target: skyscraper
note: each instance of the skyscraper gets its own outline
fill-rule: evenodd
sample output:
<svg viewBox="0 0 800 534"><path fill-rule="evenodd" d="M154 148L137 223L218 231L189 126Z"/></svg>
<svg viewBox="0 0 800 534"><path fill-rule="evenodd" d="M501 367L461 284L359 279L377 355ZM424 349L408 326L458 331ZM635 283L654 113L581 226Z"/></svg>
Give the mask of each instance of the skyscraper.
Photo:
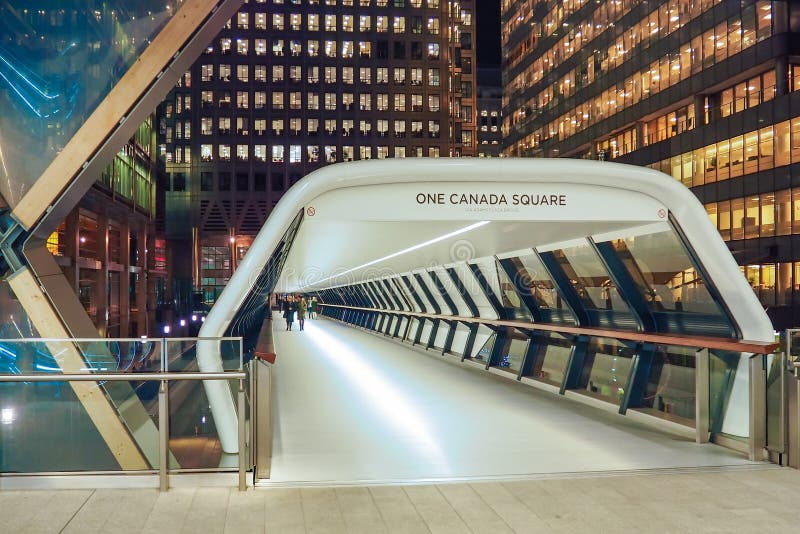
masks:
<svg viewBox="0 0 800 534"><path fill-rule="evenodd" d="M165 161L168 184L166 233L183 265L173 262L176 279L190 280L203 291L207 302L214 300L280 196L301 177L324 165L342 161L394 157L470 156L476 154L476 129L473 1L411 0L252 0L244 5L186 74L159 109L159 150Z"/></svg>
<svg viewBox="0 0 800 534"><path fill-rule="evenodd" d="M502 4L502 30L504 65L504 152L510 156L596 158L657 168L690 186L704 205L778 329L800 321L800 261L800 244L795 236L800 230L800 188L793 187L800 177L800 73L797 60L800 11L796 2L757 0L672 0L660 2L625 0L602 2L575 0L568 2L504 0Z"/></svg>

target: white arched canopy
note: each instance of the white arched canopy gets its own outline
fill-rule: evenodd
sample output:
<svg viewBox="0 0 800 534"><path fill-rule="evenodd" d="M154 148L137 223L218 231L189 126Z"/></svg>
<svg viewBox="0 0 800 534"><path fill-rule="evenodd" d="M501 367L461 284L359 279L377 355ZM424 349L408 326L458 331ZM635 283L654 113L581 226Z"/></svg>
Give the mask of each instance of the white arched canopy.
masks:
<svg viewBox="0 0 800 534"><path fill-rule="evenodd" d="M517 253L579 250L578 247L667 234L682 247L713 295L712 307L726 327L710 334L764 342L772 340L773 330L768 318L701 204L688 189L668 176L649 169L604 162L560 159L396 159L331 165L313 173L293 186L277 205L207 317L200 332L200 337L223 337L278 247L291 246L273 289L280 292L313 292L448 266L458 269L468 262L490 261ZM206 384L225 451L235 450L236 420L229 391L222 382ZM741 417L727 419L725 432L747 435L747 385L745 373L738 373L727 411L742 411ZM651 239L637 257L640 266L659 265L658 270L678 272L686 268L665 249L662 254ZM202 371L221 370L221 361L214 345L200 345L197 356ZM288 230L300 212L303 218L290 243L282 243ZM631 327L648 332L648 325L640 322ZM581 276L592 277L591 265L587 264Z"/></svg>

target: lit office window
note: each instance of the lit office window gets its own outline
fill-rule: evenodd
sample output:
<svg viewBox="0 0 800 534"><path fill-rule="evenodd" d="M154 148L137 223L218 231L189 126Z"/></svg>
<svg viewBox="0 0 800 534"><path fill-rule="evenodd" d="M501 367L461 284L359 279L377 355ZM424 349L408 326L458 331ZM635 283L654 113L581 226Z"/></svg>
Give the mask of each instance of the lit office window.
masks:
<svg viewBox="0 0 800 534"><path fill-rule="evenodd" d="M438 147L429 147L428 152L428 157L436 158L440 157L440 148Z"/></svg>
<svg viewBox="0 0 800 534"><path fill-rule="evenodd" d="M284 109L284 94L281 92L272 92L272 110L280 110Z"/></svg>
<svg viewBox="0 0 800 534"><path fill-rule="evenodd" d="M389 130L389 121L384 119L380 119L376 121L376 129L378 137L387 137Z"/></svg>
<svg viewBox="0 0 800 534"><path fill-rule="evenodd" d="M376 95L376 110L381 111L387 111L389 108L389 95L385 93L380 93Z"/></svg>
<svg viewBox="0 0 800 534"><path fill-rule="evenodd" d="M428 59L438 60L440 56L440 45L437 43L428 43Z"/></svg>
<svg viewBox="0 0 800 534"><path fill-rule="evenodd" d="M289 118L289 131L291 135L296 136L300 135L302 127L302 119L298 118Z"/></svg>
<svg viewBox="0 0 800 534"><path fill-rule="evenodd" d="M271 124L271 131L273 136L278 137L282 135L284 131L284 123L283 119L272 119Z"/></svg>
<svg viewBox="0 0 800 534"><path fill-rule="evenodd" d="M400 85L404 85L406 80L406 70L403 66L399 68L393 68L393 80L395 84Z"/></svg>
<svg viewBox="0 0 800 534"><path fill-rule="evenodd" d="M324 69L324 77L325 83L336 83L337 79L337 68L332 66L325 66Z"/></svg>
<svg viewBox="0 0 800 534"><path fill-rule="evenodd" d="M308 40L307 43L307 52L309 57L317 57L319 54L319 41L315 40Z"/></svg>
<svg viewBox="0 0 800 534"><path fill-rule="evenodd" d="M274 163L284 163L284 145L272 145L272 154L271 161Z"/></svg>
<svg viewBox="0 0 800 534"><path fill-rule="evenodd" d="M351 119L343 119L342 122L342 136L348 137L352 135L352 131L354 126L354 121Z"/></svg>
<svg viewBox="0 0 800 534"><path fill-rule="evenodd" d="M396 34L405 33L406 29L405 18L404 16L395 16L393 20L393 32Z"/></svg>
<svg viewBox="0 0 800 534"><path fill-rule="evenodd" d="M423 121L416 120L411 122L411 136L415 138L419 138L423 137Z"/></svg>
<svg viewBox="0 0 800 534"><path fill-rule="evenodd" d="M290 156L289 163L302 163L302 149L301 145L290 145Z"/></svg>
<svg viewBox="0 0 800 534"><path fill-rule="evenodd" d="M242 109L249 109L249 93L246 91L237 91L236 95L237 103L237 108Z"/></svg>
<svg viewBox="0 0 800 534"><path fill-rule="evenodd" d="M325 56L331 58L337 57L337 41L327 40L325 43Z"/></svg>
<svg viewBox="0 0 800 534"><path fill-rule="evenodd" d="M262 12L254 13L254 24L256 29L262 30L266 30L266 14Z"/></svg>
<svg viewBox="0 0 800 534"><path fill-rule="evenodd" d="M406 111L406 94L394 94L394 111Z"/></svg>
<svg viewBox="0 0 800 534"><path fill-rule="evenodd" d="M416 67L411 69L411 85L418 86L423 84L423 68Z"/></svg>
<svg viewBox="0 0 800 534"><path fill-rule="evenodd" d="M336 146L327 145L324 147L325 159L325 163L335 163L337 160L337 150Z"/></svg>
<svg viewBox="0 0 800 534"><path fill-rule="evenodd" d="M319 161L319 146L315 145L310 145L306 147L307 158L308 163L315 163Z"/></svg>
<svg viewBox="0 0 800 534"><path fill-rule="evenodd" d="M440 137L440 122L437 120L428 120L428 129L429 137L436 138Z"/></svg>
<svg viewBox="0 0 800 534"><path fill-rule="evenodd" d="M272 65L272 82L284 82L284 65Z"/></svg>
<svg viewBox="0 0 800 534"><path fill-rule="evenodd" d="M253 95L254 109L261 109L265 108L267 100L266 93L265 91L255 91Z"/></svg>
<svg viewBox="0 0 800 534"><path fill-rule="evenodd" d="M302 109L302 93L299 91L294 91L289 93L289 109L298 110Z"/></svg>
<svg viewBox="0 0 800 534"><path fill-rule="evenodd" d="M320 78L319 77L319 66L311 66L307 67L308 71L308 82L312 84L318 83Z"/></svg>
<svg viewBox="0 0 800 534"><path fill-rule="evenodd" d="M423 94L411 94L411 110L415 112L419 112L423 111Z"/></svg>
<svg viewBox="0 0 800 534"><path fill-rule="evenodd" d="M405 138L406 134L406 121L402 120L394 120L394 134L396 138Z"/></svg>
<svg viewBox="0 0 800 534"><path fill-rule="evenodd" d="M213 80L214 74L214 65L201 65L201 81L207 82Z"/></svg>
<svg viewBox="0 0 800 534"><path fill-rule="evenodd" d="M372 155L372 148L369 146L360 146L359 149L359 158L363 160L367 160L371 159Z"/></svg>
<svg viewBox="0 0 800 534"><path fill-rule="evenodd" d="M319 15L313 13L307 15L307 31L319 31Z"/></svg>
<svg viewBox="0 0 800 534"><path fill-rule="evenodd" d="M342 30L346 32L354 32L354 18L351 14L342 15Z"/></svg>
<svg viewBox="0 0 800 534"><path fill-rule="evenodd" d="M360 83L367 85L371 84L371 80L372 72L370 68L366 67L359 67L359 79Z"/></svg>
<svg viewBox="0 0 800 534"><path fill-rule="evenodd" d="M380 159L384 159L388 158L389 154L389 147L387 146L378 146L377 149L377 158Z"/></svg>
<svg viewBox="0 0 800 534"><path fill-rule="evenodd" d="M352 58L354 54L354 45L353 41L343 41L341 48L341 57L347 59Z"/></svg>
<svg viewBox="0 0 800 534"><path fill-rule="evenodd" d="M219 64L219 77L221 81L226 82L230 82L231 72L231 66L228 64Z"/></svg>
<svg viewBox="0 0 800 534"><path fill-rule="evenodd" d="M440 33L440 24L439 17L429 17L427 25L428 31L430 34L437 35Z"/></svg>
<svg viewBox="0 0 800 534"><path fill-rule="evenodd" d="M307 133L310 135L317 135L319 131L319 119L313 118L307 119Z"/></svg>
<svg viewBox="0 0 800 534"><path fill-rule="evenodd" d="M231 157L231 152L230 145L225 144L221 144L218 148L219 148L218 155L220 161L230 161Z"/></svg>
<svg viewBox="0 0 800 534"><path fill-rule="evenodd" d="M291 40L289 43L289 47L290 53L292 57L298 57L302 55L302 44L300 40Z"/></svg>
<svg viewBox="0 0 800 534"><path fill-rule="evenodd" d="M347 67L342 67L342 76L341 76L343 84L352 85L354 82L354 68L350 66L345 66Z"/></svg>
<svg viewBox="0 0 800 534"><path fill-rule="evenodd" d="M249 65L237 65L237 77L238 81L247 83L249 80Z"/></svg>
<svg viewBox="0 0 800 534"><path fill-rule="evenodd" d="M440 112L440 95L436 94L429 94L428 97L428 107L429 111L434 112Z"/></svg>
<svg viewBox="0 0 800 534"><path fill-rule="evenodd" d="M267 82L266 69L266 65L254 65L254 80L257 82Z"/></svg>
<svg viewBox="0 0 800 534"><path fill-rule="evenodd" d="M239 12L237 18L237 24L239 29L249 29L249 13L245 12Z"/></svg>
<svg viewBox="0 0 800 534"><path fill-rule="evenodd" d="M230 130L231 124L230 117L218 117L218 133L221 135L230 135Z"/></svg>
<svg viewBox="0 0 800 534"><path fill-rule="evenodd" d="M326 14L324 19L325 23L325 31L331 32L335 32L337 29L337 19L336 15L332 14Z"/></svg>
<svg viewBox="0 0 800 534"><path fill-rule="evenodd" d="M294 83L299 83L302 79L302 67L300 66L294 65L289 67L289 79Z"/></svg>
<svg viewBox="0 0 800 534"><path fill-rule="evenodd" d="M361 111L367 111L371 110L371 95L363 93L359 95L359 106Z"/></svg>
<svg viewBox="0 0 800 534"><path fill-rule="evenodd" d="M406 147L402 146L395 146L394 149L394 157L397 158L405 158L406 156Z"/></svg>
<svg viewBox="0 0 800 534"><path fill-rule="evenodd" d="M331 135L336 135L337 131L336 119L326 119L324 122L324 126L326 134Z"/></svg>
<svg viewBox="0 0 800 534"><path fill-rule="evenodd" d="M227 55L231 53L232 47L232 38L220 38L220 51L223 55Z"/></svg>
<svg viewBox="0 0 800 534"><path fill-rule="evenodd" d="M296 31L300 31L302 28L302 15L296 13L290 14L290 26L291 30Z"/></svg>
<svg viewBox="0 0 800 534"><path fill-rule="evenodd" d="M376 84L388 84L389 80L389 72L388 68L384 67L379 67L375 69L376 79Z"/></svg>
<svg viewBox="0 0 800 534"><path fill-rule="evenodd" d="M440 82L439 79L439 69L428 69L428 84L432 87L439 87Z"/></svg>
<svg viewBox="0 0 800 534"><path fill-rule="evenodd" d="M266 162L267 158L266 145L254 145L254 159L260 162Z"/></svg>
<svg viewBox="0 0 800 534"><path fill-rule="evenodd" d="M342 107L348 111L352 110L354 102L354 93L342 93Z"/></svg>
<svg viewBox="0 0 800 534"><path fill-rule="evenodd" d="M249 117L236 117L236 129L237 135L249 135Z"/></svg>
<svg viewBox="0 0 800 534"><path fill-rule="evenodd" d="M359 21L360 22L359 27L361 32L367 32L371 30L371 17L368 15L361 15Z"/></svg>
<svg viewBox="0 0 800 534"><path fill-rule="evenodd" d="M254 44L254 51L257 56L261 56L266 55L267 51L267 45L265 39L255 39Z"/></svg>
<svg viewBox="0 0 800 534"><path fill-rule="evenodd" d="M307 95L307 109L312 110L319 110L319 94L314 92L308 92Z"/></svg>
<svg viewBox="0 0 800 534"><path fill-rule="evenodd" d="M376 17L376 31L380 33L388 32L389 20L389 16L380 15Z"/></svg>
<svg viewBox="0 0 800 534"><path fill-rule="evenodd" d="M209 117L202 117L200 122L201 126L201 135L212 135L213 131L213 118Z"/></svg>
<svg viewBox="0 0 800 534"><path fill-rule="evenodd" d="M237 39L236 44L237 42L237 54L242 55L247 55L249 51L249 39Z"/></svg>
<svg viewBox="0 0 800 534"><path fill-rule="evenodd" d="M335 93L325 93L324 100L325 98L325 110L332 111L336 110L337 94Z"/></svg>
<svg viewBox="0 0 800 534"><path fill-rule="evenodd" d="M279 13L274 13L272 16L272 25L274 30L279 31L284 31L284 15Z"/></svg>
<svg viewBox="0 0 800 534"><path fill-rule="evenodd" d="M249 157L249 145L237 145L237 161L248 161Z"/></svg>
<svg viewBox="0 0 800 534"><path fill-rule="evenodd" d="M266 119L261 118L259 119L255 119L254 124L254 130L256 134L260 136L265 134L266 130Z"/></svg>

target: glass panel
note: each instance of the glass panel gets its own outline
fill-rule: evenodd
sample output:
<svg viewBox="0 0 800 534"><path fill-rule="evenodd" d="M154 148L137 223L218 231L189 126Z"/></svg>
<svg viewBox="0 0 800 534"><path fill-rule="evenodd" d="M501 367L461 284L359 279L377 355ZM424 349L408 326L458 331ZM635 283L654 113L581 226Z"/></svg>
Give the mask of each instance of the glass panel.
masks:
<svg viewBox="0 0 800 534"><path fill-rule="evenodd" d="M580 385L589 394L619 405L624 395L632 361L635 351L617 340L608 338L600 338L592 337L588 345Z"/></svg>
<svg viewBox="0 0 800 534"><path fill-rule="evenodd" d="M54 382L50 383L0 383L0 411L2 415L0 422L0 472L10 473L54 472L63 471L118 471L120 467L68 382ZM25 350L14 351L24 373L29 371L23 360L35 361L37 351L29 344ZM88 383L94 388L99 387L96 383ZM9 359L4 347L1 352Z"/></svg>
<svg viewBox="0 0 800 534"><path fill-rule="evenodd" d="M733 388L737 370L740 362L741 354L723 351L709 351L709 420L711 432L721 432L727 407Z"/></svg>
<svg viewBox="0 0 800 534"><path fill-rule="evenodd" d="M524 359L528 344L528 337L515 329L510 329L507 340L503 349L500 354L499 359L494 366L503 370L507 371L516 375L521 368Z"/></svg>
<svg viewBox="0 0 800 534"><path fill-rule="evenodd" d="M491 356L496 338L496 333L492 332L489 336L483 343L480 347L470 358L479 361L484 362L488 361ZM481 326L482 329L486 327Z"/></svg>
<svg viewBox="0 0 800 534"><path fill-rule="evenodd" d="M534 368L533 377L556 386L561 386L571 353L573 344L572 340L556 333L544 334L544 338L537 337L544 345L542 358L540 358L541 364Z"/></svg>
<svg viewBox="0 0 800 534"><path fill-rule="evenodd" d="M644 396L644 405L653 411L666 414L666 418L693 426L696 413L695 362L695 348L658 345L653 356L653 360L649 377Z"/></svg>
<svg viewBox="0 0 800 534"><path fill-rule="evenodd" d="M175 13L182 2L175 0L148 0L137 2L101 2L67 1L43 5L17 0L0 4L0 97L0 130L4 165L0 167L0 195L14 207L52 160L58 154L152 40Z"/></svg>
<svg viewBox="0 0 800 534"><path fill-rule="evenodd" d="M642 231L623 239L614 239L612 243L635 283L639 286L652 310L657 311L683 311L718 315L722 316L722 313L705 286L704 282L675 232L667 224L654 227L646 227L651 231Z"/></svg>
<svg viewBox="0 0 800 534"><path fill-rule="evenodd" d="M567 317L569 322L576 324L574 316L566 303L561 297L538 255L531 253L512 259L520 274L522 284L528 287L531 294L540 310L556 309L561 311L562 315L552 317L548 319L555 322L563 316Z"/></svg>
<svg viewBox="0 0 800 534"><path fill-rule="evenodd" d="M499 291L497 294L499 299L507 314L514 319L533 321L533 316L521 299L517 291L515 283L511 280L503 267L497 259L493 264L484 263L481 268L487 279L490 275L493 279L491 284L493 288L497 287Z"/></svg>
<svg viewBox="0 0 800 534"><path fill-rule="evenodd" d="M623 300L601 261L594 249L587 242L586 244L569 247L555 251L554 254L575 287L582 301L587 308L615 310L629 313L629 308Z"/></svg>

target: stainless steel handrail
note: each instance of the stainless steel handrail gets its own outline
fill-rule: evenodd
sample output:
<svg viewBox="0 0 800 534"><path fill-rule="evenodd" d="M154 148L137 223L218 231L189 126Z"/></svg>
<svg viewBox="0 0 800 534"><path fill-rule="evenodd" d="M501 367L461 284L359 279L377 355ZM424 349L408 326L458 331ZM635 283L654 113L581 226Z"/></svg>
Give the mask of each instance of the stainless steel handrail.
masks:
<svg viewBox="0 0 800 534"><path fill-rule="evenodd" d="M239 380L237 395L238 399L238 441L239 445L238 462L238 484L240 492L246 490L246 454L245 395L244 383L247 376L244 371L231 371L229 372L199 372L109 373L51 374L32 374L18 375L0 374L0 383L41 382L56 382L137 381L160 382L158 397L159 470L159 486L162 492L169 489L169 428L168 385L170 381Z"/></svg>

